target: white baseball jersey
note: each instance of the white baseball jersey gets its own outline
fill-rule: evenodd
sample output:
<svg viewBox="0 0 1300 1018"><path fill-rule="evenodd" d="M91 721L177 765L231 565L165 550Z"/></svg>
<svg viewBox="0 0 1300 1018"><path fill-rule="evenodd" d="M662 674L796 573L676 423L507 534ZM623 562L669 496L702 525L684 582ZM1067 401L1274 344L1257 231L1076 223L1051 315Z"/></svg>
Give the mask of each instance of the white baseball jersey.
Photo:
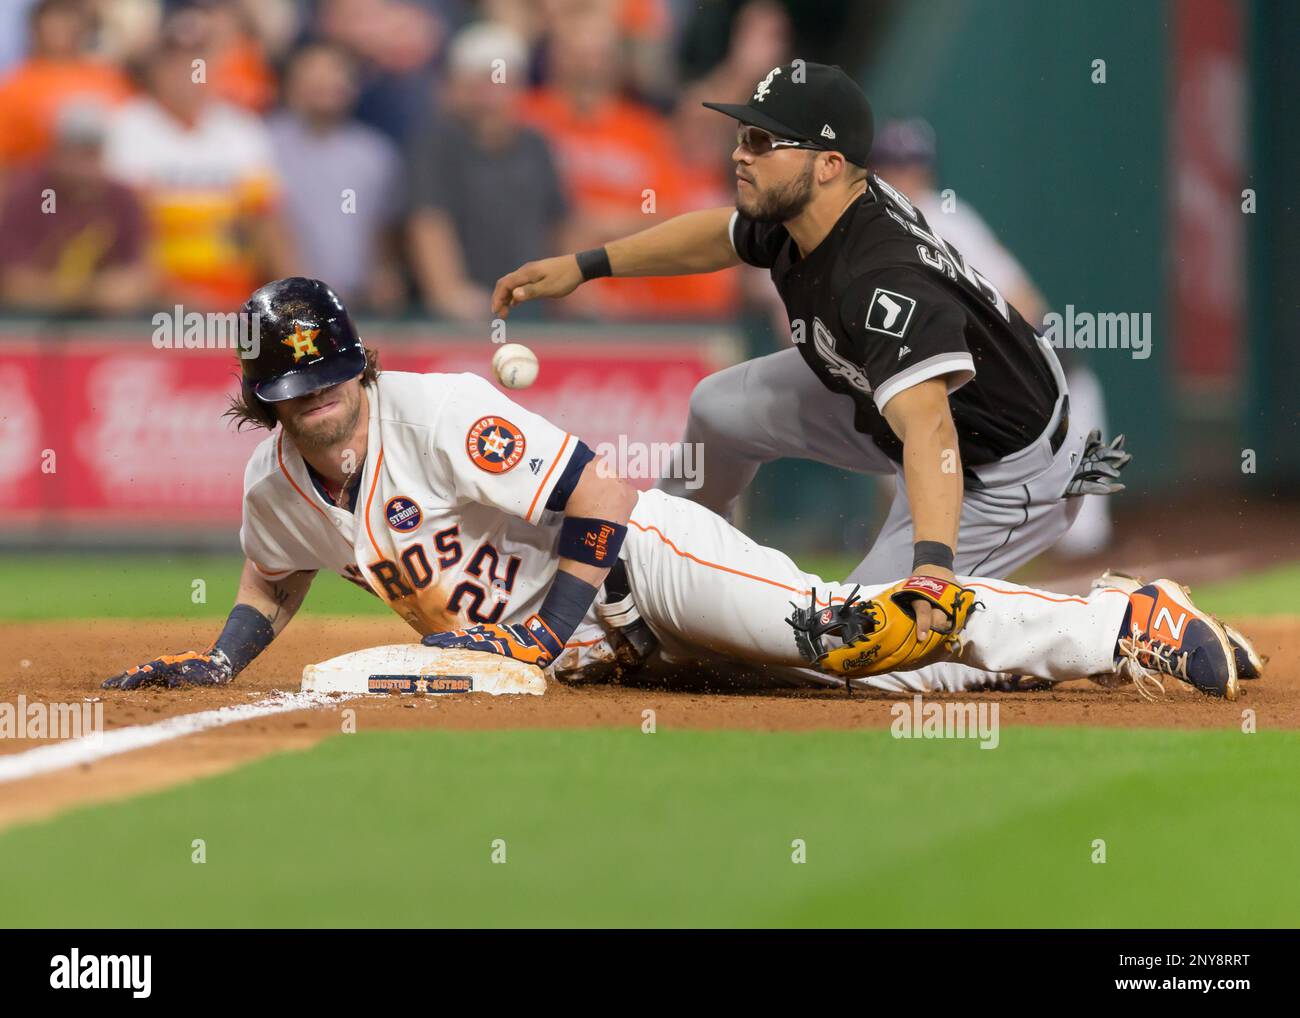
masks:
<svg viewBox="0 0 1300 1018"><path fill-rule="evenodd" d="M482 623L522 621L538 609L557 568L556 546L561 515L545 507L578 443L575 437L513 402L477 375L385 372L366 390L369 404L368 446L354 512L338 508L319 494L298 451L279 429L257 447L246 469L241 542L246 555L262 575L274 580L299 570L331 570L372 590L422 635Z"/></svg>

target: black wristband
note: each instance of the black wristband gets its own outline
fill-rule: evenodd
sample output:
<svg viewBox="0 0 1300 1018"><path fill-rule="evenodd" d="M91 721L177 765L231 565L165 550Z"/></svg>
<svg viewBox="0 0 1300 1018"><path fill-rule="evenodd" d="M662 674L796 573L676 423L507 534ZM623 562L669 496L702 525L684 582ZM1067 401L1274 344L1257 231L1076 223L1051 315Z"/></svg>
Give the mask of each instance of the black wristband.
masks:
<svg viewBox="0 0 1300 1018"><path fill-rule="evenodd" d="M233 675L238 673L273 641L275 634L272 624L262 613L249 605L240 603L233 608L220 635L213 646L214 650L221 651L229 661Z"/></svg>
<svg viewBox="0 0 1300 1018"><path fill-rule="evenodd" d="M937 565L952 571L954 567L954 552L952 548L941 542L933 541L917 541L914 545L913 571L924 565Z"/></svg>
<svg viewBox="0 0 1300 1018"><path fill-rule="evenodd" d="M584 281L612 276L612 269L606 249L602 247L590 249L577 253L576 258L579 269Z"/></svg>
<svg viewBox="0 0 1300 1018"><path fill-rule="evenodd" d="M556 552L562 558L567 558L600 568L609 568L618 560L620 550L627 533L627 526L596 518L567 516L561 526Z"/></svg>
<svg viewBox="0 0 1300 1018"><path fill-rule="evenodd" d="M561 647L573 633L595 600L598 592L598 588L561 569L557 574L537 614L557 639Z"/></svg>

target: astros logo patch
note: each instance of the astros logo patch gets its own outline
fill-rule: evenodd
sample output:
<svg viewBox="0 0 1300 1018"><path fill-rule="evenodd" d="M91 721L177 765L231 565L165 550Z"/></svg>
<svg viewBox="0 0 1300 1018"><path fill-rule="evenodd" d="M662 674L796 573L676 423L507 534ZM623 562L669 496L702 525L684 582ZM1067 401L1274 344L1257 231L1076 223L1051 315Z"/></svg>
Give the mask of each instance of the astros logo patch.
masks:
<svg viewBox="0 0 1300 1018"><path fill-rule="evenodd" d="M525 450L525 438L520 429L502 418L490 416L479 419L470 427L467 437L467 453L474 464L487 472L500 474L509 471L523 458Z"/></svg>
<svg viewBox="0 0 1300 1018"><path fill-rule="evenodd" d="M403 496L395 496L387 501L385 505L385 513L388 525L396 531L408 532L417 529L422 521L422 514L420 508L411 500Z"/></svg>

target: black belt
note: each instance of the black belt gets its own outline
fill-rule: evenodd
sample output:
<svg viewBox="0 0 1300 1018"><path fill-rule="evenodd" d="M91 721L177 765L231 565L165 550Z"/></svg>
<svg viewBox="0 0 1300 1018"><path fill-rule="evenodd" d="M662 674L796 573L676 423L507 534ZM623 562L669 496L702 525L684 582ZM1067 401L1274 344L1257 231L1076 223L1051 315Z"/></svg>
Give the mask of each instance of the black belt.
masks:
<svg viewBox="0 0 1300 1018"><path fill-rule="evenodd" d="M1067 393L1062 401L1060 420L1058 425L1050 437L1050 446L1053 456L1058 452L1069 433L1069 398Z"/></svg>

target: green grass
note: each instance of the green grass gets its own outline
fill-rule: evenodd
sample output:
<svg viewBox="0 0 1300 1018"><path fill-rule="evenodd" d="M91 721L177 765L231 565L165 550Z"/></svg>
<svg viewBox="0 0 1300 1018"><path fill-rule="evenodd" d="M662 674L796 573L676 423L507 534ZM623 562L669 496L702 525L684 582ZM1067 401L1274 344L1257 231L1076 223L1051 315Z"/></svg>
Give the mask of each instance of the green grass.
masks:
<svg viewBox="0 0 1300 1018"><path fill-rule="evenodd" d="M101 618L225 618L234 602L243 559L234 555L206 555L108 554L104 555L12 555L0 558L0 619L21 620ZM389 614L385 604L335 574L322 572L315 580L303 611L309 614ZM195 601L197 589L202 591L203 600ZM203 580L203 588L197 588L195 580Z"/></svg>
<svg viewBox="0 0 1300 1018"><path fill-rule="evenodd" d="M1197 604L1216 614L1249 616L1292 615L1297 613L1300 600L1300 563L1291 563L1256 572L1224 582L1199 586L1194 589Z"/></svg>
<svg viewBox="0 0 1300 1018"><path fill-rule="evenodd" d="M103 618L224 618L234 600L242 559L234 556L133 555L12 555L0 558L0 620ZM1300 591L1300 563L1292 563L1223 583L1200 585L1194 590L1199 605L1222 615L1294 614L1296 593ZM379 601L334 574L321 573L316 580L304 608L304 613L384 615L389 610ZM824 577L841 576L856 563L830 556L804 559L802 566ZM204 602L194 603L195 581L205 581Z"/></svg>
<svg viewBox="0 0 1300 1018"><path fill-rule="evenodd" d="M1292 804L1300 733L1179 732L1006 728L995 751L967 741L902 741L881 731L820 733L668 732L646 735L627 730L475 732L411 731L338 736L305 753L274 756L225 775L133 800L89 808L0 835L4 925L70 926L127 925L448 925L1285 926L1300 913L1300 877L1293 866L1300 819ZM205 840L207 863L191 863L192 841ZM506 864L491 862L493 839L505 840ZM793 839L806 843L806 864L791 862ZM1107 862L1092 863L1094 839L1105 839Z"/></svg>

